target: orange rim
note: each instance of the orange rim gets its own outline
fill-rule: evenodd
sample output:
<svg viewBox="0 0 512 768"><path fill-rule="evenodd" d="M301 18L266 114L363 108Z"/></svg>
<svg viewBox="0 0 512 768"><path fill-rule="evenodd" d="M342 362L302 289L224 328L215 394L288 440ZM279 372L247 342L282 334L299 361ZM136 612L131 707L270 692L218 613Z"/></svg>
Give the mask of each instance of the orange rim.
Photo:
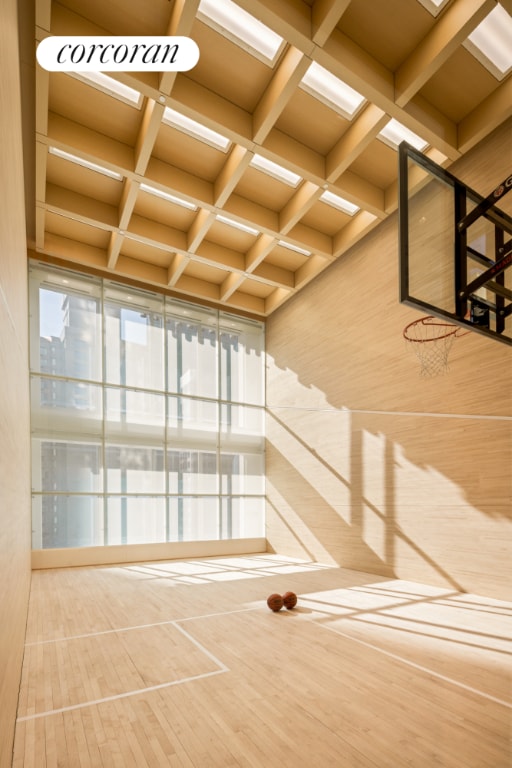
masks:
<svg viewBox="0 0 512 768"><path fill-rule="evenodd" d="M458 328L460 327L450 323L445 323L432 316L424 316L408 324L403 331L403 336L407 341L415 343L424 343L436 341L446 338L452 335L457 336L458 331L462 329ZM449 329L446 333L430 338L415 338L408 335L407 333L410 328L417 325L443 327ZM465 331L458 335L464 335L470 331Z"/></svg>

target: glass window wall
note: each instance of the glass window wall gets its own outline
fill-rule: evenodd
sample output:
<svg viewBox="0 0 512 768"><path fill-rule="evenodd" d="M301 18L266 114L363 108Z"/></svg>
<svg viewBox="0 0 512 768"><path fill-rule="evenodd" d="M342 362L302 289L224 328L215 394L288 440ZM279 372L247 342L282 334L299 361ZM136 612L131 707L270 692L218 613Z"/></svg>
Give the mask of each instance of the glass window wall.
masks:
<svg viewBox="0 0 512 768"><path fill-rule="evenodd" d="M30 269L30 307L32 432L33 545L35 549L252 537L264 536L264 324L118 284L34 263Z"/></svg>

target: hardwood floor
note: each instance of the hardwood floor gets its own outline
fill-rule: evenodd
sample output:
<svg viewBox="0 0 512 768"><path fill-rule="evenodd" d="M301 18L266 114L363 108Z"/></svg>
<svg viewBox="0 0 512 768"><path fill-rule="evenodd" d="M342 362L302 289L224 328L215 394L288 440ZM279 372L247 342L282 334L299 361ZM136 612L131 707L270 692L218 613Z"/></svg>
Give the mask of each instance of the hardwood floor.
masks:
<svg viewBox="0 0 512 768"><path fill-rule="evenodd" d="M178 767L336 768L510 768L512 761L512 667L512 603L267 554L236 557L34 572L13 761L14 768ZM295 591L299 597L296 609L272 614L265 602L271 592Z"/></svg>

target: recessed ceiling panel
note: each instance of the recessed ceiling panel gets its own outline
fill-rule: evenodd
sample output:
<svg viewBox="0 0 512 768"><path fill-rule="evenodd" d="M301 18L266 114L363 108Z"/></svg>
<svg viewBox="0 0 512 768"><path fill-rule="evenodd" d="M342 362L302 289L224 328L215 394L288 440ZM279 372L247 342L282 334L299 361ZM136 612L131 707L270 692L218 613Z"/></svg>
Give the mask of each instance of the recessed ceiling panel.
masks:
<svg viewBox="0 0 512 768"><path fill-rule="evenodd" d="M233 38L232 19L219 16L215 3L169 0L63 0L48 0L47 14L38 2L36 40L48 35L182 35L194 38L200 49L199 63L188 72L118 72L114 79L132 88L136 106L121 100L113 82L88 84L76 76L46 72L34 63L36 118L34 174L37 203L29 220L29 248L43 258L69 262L70 268L104 271L112 280L137 279L140 283L233 312L266 317L368 232L368 222L384 219L398 207L398 151L375 137L391 120L427 142L421 152L443 160L447 167L510 118L508 91L512 74L497 78L457 39L452 7L467 14L464 30L471 35L482 19L481 4L450 0L435 14L427 10L428 0L288 0L276 4L265 0L231 0L237 6L276 33L279 45L273 62ZM365 105L350 118L331 100L346 93L338 86L340 80L356 90ZM330 85L328 95L312 96L311 74L320 74ZM356 213L319 198L327 192L357 206ZM512 151L510 138L503 148L504 157Z"/></svg>
<svg viewBox="0 0 512 768"><path fill-rule="evenodd" d="M97 89L63 73L54 72L50 75L49 94L49 109L55 113L109 137L131 146L135 143L140 124L141 117L140 110L106 94Z"/></svg>
<svg viewBox="0 0 512 768"><path fill-rule="evenodd" d="M298 88L276 122L276 128L297 141L322 155L326 155L345 132L350 124L349 120L328 107L320 101L300 88Z"/></svg>
<svg viewBox="0 0 512 768"><path fill-rule="evenodd" d="M337 28L380 63L393 72L405 61L418 46L423 38L435 26L435 18L416 0L387 0L379 3L374 0L352 0L338 24Z"/></svg>

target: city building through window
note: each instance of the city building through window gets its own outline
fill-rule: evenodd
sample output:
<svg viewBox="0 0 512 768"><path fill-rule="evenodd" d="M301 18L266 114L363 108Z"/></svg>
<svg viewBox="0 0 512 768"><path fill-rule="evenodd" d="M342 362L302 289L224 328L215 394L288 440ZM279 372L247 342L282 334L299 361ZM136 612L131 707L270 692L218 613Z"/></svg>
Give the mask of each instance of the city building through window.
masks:
<svg viewBox="0 0 512 768"><path fill-rule="evenodd" d="M33 549L261 537L264 533L264 324L146 291L41 265L32 265L30 271L33 534Z"/></svg>

